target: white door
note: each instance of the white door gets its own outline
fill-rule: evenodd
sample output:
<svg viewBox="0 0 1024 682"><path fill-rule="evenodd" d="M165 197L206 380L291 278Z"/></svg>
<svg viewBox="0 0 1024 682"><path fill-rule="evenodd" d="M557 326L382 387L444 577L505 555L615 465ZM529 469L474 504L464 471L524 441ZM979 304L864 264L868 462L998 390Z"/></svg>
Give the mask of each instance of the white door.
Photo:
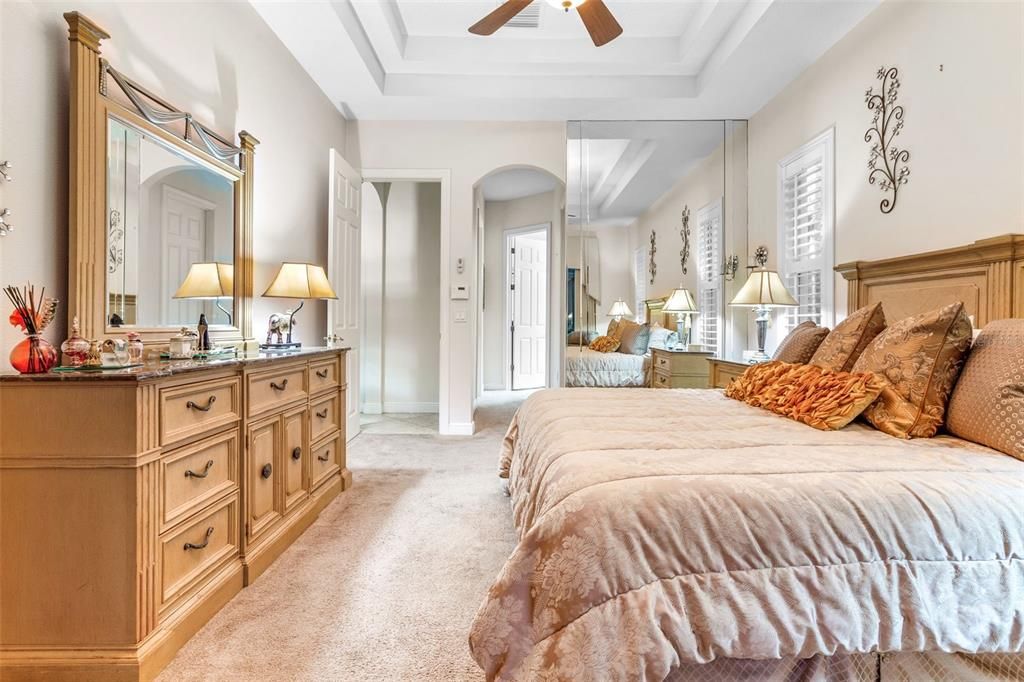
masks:
<svg viewBox="0 0 1024 682"><path fill-rule="evenodd" d="M205 309L202 301L191 299L173 299L173 295L184 281L192 264L205 261L207 238L207 202L165 185L162 194L163 252L161 302L164 308L161 312L161 324L195 324Z"/></svg>
<svg viewBox="0 0 1024 682"><path fill-rule="evenodd" d="M510 235L510 309L511 375L511 386L513 390L544 387L546 381L547 261L547 246L546 231Z"/></svg>
<svg viewBox="0 0 1024 682"><path fill-rule="evenodd" d="M335 149L330 150L329 252L328 275L338 299L330 302L328 309L328 333L337 336L338 344L350 347L346 360L346 435L349 440L359 433L360 423L359 397L360 341L360 268L361 248L360 216L361 176Z"/></svg>

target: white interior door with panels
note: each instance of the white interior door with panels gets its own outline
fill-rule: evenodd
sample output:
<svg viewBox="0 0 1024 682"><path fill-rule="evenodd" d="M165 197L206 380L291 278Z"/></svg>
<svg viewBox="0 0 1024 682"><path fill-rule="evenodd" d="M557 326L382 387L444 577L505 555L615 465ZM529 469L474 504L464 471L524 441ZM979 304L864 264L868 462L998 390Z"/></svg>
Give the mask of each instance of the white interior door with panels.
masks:
<svg viewBox="0 0 1024 682"><path fill-rule="evenodd" d="M805 321L831 327L834 323L833 285L834 249L833 229L834 223L834 129L829 129L781 161L778 166L778 196L779 272L788 290L800 304L781 315L773 337L777 342L794 327Z"/></svg>
<svg viewBox="0 0 1024 682"><path fill-rule="evenodd" d="M360 319L361 202L362 180L360 175L336 150L330 149L330 180L328 276L335 289L337 299L328 303L328 332L338 344L351 347L346 357L346 375L347 385L345 410L347 439L351 439L360 432L360 386L359 381L361 336Z"/></svg>
<svg viewBox="0 0 1024 682"><path fill-rule="evenodd" d="M700 341L705 351L714 353L719 357L723 357L725 327L724 322L723 282L720 272L723 248L722 201L719 199L699 209L697 213L698 239L697 267L698 271L698 315L697 326L700 336Z"/></svg>
<svg viewBox="0 0 1024 682"><path fill-rule="evenodd" d="M506 232L507 285L508 301L506 308L509 334L505 355L510 357L510 388L514 390L540 388L546 386L547 320L548 227L539 230L535 227Z"/></svg>
<svg viewBox="0 0 1024 682"><path fill-rule="evenodd" d="M209 236L207 226L208 212L217 209L215 204L165 184L161 193L162 249L163 256L160 300L164 308L159 319L180 322L195 321L205 309L203 302L193 299L174 299L173 295L184 281L193 263L205 262L207 258Z"/></svg>

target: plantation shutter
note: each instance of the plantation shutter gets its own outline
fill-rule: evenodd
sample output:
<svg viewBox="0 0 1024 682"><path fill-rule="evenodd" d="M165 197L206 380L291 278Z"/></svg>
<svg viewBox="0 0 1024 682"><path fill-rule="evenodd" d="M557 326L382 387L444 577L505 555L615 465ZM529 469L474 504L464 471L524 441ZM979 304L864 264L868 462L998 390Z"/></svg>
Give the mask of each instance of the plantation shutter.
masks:
<svg viewBox="0 0 1024 682"><path fill-rule="evenodd" d="M696 328L699 334L698 341L705 351L716 353L720 358L723 341L722 282L719 273L719 265L721 261L722 241L722 220L721 201L719 200L702 208L697 212L698 240L697 266L698 272L698 298L697 303L699 312Z"/></svg>
<svg viewBox="0 0 1024 682"><path fill-rule="evenodd" d="M806 145L782 162L779 169L779 197L780 273L787 288L800 305L788 309L780 318L784 334L806 320L821 325L832 325L833 309L831 297L833 275L832 216L833 195L832 176L832 130Z"/></svg>
<svg viewBox="0 0 1024 682"><path fill-rule="evenodd" d="M637 248L634 253L634 305L633 309L636 321L641 322L645 321L646 317L645 303L647 296L646 254L644 248Z"/></svg>

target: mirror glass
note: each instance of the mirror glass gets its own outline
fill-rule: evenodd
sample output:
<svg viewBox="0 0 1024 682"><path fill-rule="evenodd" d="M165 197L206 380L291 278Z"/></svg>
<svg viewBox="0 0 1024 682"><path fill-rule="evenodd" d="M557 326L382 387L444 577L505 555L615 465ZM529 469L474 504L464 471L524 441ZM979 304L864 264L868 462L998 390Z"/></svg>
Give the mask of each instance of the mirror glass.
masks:
<svg viewBox="0 0 1024 682"><path fill-rule="evenodd" d="M658 346L726 355L734 337L745 335L746 319L739 319L740 335L734 334L731 310L726 307L733 282L723 276L722 265L728 254L736 254L746 264L746 125L742 122L711 120L707 121L576 121L567 126L567 147L566 318L568 334L564 381L567 386L643 387L652 385L651 347ZM609 352L587 347L596 336L614 337L614 325L620 322L649 327L648 331L622 336L620 347ZM679 289L688 290L694 310L682 315L661 310L668 298Z"/></svg>
<svg viewBox="0 0 1024 682"><path fill-rule="evenodd" d="M210 327L230 325L233 301L234 215L235 178L163 142L157 137L112 117L108 119L107 283L107 325L113 327L175 327L195 324L203 313Z"/></svg>

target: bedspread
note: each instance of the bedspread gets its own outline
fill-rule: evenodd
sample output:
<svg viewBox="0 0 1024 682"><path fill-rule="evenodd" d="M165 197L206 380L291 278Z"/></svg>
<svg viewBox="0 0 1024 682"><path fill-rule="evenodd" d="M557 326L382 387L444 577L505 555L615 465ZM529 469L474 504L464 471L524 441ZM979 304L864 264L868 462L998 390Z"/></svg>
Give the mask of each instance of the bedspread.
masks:
<svg viewBox="0 0 1024 682"><path fill-rule="evenodd" d="M567 387L634 387L638 388L648 386L651 361L651 355L636 355L616 352L606 353L595 351L585 347L571 346L567 348L565 359L565 382Z"/></svg>
<svg viewBox="0 0 1024 682"><path fill-rule="evenodd" d="M824 432L731 400L714 390L556 389L535 393L521 407L508 430L501 458L501 474L507 476L513 516L520 540L478 611L469 637L472 654L491 680L661 680L682 663L705 663L719 658L762 659L879 651L1021 652L1024 641L1024 462L952 437L901 441L857 423L839 432Z"/></svg>

